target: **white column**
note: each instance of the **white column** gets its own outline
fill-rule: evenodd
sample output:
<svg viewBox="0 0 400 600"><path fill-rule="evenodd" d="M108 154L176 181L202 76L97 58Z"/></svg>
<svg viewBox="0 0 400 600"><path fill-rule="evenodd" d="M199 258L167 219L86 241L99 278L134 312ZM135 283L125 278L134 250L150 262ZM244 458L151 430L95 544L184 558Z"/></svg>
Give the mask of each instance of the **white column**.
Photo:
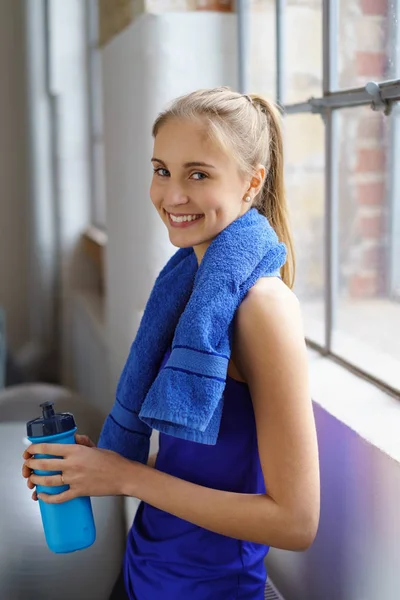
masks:
<svg viewBox="0 0 400 600"><path fill-rule="evenodd" d="M169 242L166 230L150 201L149 190L152 172L151 167L152 146L151 127L157 115L173 97L201 87L228 85L237 88L236 16L232 14L189 12L157 15L144 15L105 46L103 60L104 107L105 129L105 154L108 246L107 251L107 317L112 383L114 388L127 355L156 275L175 249Z"/></svg>

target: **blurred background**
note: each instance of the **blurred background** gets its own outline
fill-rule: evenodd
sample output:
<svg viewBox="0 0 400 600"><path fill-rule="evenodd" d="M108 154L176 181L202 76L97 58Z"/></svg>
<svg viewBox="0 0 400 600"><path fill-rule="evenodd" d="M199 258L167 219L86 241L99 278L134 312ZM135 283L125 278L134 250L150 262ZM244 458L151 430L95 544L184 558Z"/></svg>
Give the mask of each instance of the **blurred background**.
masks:
<svg viewBox="0 0 400 600"><path fill-rule="evenodd" d="M27 493L19 474L24 422L36 416L41 399L60 398L96 435L113 402L115 387L156 276L174 250L149 198L152 121L172 98L197 88L227 85L243 93L262 93L280 104L284 117L286 184L298 264L295 291L301 301L310 359L311 386L320 448L322 497L321 524L315 544L303 554L271 550L266 563L271 577L285 600L399 600L400 576L397 563L400 552L400 279L400 0L33 0L0 0L0 390L0 451L17 432L14 496L0 501L0 600L29 599L33 584L24 589L20 573L36 573L41 600L54 600L54 588L42 589L41 571L54 564L63 578L65 598L106 599L123 550L124 532L136 510L136 500L113 507L100 502L95 510L107 512L108 529L101 534L96 550L89 549L77 559L53 556L43 545L34 565L24 548L24 533L35 522L29 548L42 541L37 506L27 509ZM125 520L117 542L112 536L121 511ZM71 570L81 568L84 572L72 591ZM116 559L99 571L98 566L112 551ZM25 521L14 540L14 522L20 518Z"/></svg>

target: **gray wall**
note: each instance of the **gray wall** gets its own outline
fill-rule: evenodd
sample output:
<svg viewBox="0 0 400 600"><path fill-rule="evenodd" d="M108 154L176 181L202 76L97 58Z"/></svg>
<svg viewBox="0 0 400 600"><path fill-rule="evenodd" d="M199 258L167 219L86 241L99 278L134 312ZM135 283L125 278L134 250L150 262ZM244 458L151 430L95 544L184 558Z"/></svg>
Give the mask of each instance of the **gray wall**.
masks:
<svg viewBox="0 0 400 600"><path fill-rule="evenodd" d="M7 312L8 332L9 344L13 350L19 349L26 341L28 334L27 265L27 143L25 100L24 34L22 0L0 0L0 304Z"/></svg>

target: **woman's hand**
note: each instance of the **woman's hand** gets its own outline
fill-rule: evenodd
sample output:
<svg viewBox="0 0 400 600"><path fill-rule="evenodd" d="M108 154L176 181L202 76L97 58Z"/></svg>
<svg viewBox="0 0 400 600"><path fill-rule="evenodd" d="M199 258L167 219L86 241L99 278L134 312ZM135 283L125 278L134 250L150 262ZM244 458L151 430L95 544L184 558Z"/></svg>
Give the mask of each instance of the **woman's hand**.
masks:
<svg viewBox="0 0 400 600"><path fill-rule="evenodd" d="M86 435L75 434L75 440L77 444L86 446L92 448L96 447L96 444Z"/></svg>
<svg viewBox="0 0 400 600"><path fill-rule="evenodd" d="M37 495L35 490L32 496L34 500L38 498L48 503L61 503L76 497L85 496L95 496L122 495L127 468L131 466L132 462L109 450L98 449L87 436L77 436L77 444L32 444L23 454L25 461L22 471L23 476L28 479L27 485L32 490L36 485L53 486L69 485L69 489L59 494L52 495L41 493ZM35 475L32 470L55 471L61 471L63 474L43 476ZM32 458L38 454L47 454L59 456L64 458Z"/></svg>

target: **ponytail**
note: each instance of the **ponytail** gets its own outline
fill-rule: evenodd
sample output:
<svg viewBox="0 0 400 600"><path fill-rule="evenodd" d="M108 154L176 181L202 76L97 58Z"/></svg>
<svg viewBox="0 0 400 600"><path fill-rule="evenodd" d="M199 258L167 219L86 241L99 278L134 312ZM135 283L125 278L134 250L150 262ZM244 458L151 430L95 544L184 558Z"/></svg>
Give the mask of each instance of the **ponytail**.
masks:
<svg viewBox="0 0 400 600"><path fill-rule="evenodd" d="M293 288L295 276L295 265L294 244L290 228L288 210L285 192L284 179L284 164L283 139L278 109L271 103L262 97L255 95L249 95L255 107L259 109L265 116L267 120L269 137L269 162L266 166L266 175L263 187L256 202L255 207L266 216L277 234L280 241L284 242L287 248L287 260L281 271L282 278L287 287Z"/></svg>

